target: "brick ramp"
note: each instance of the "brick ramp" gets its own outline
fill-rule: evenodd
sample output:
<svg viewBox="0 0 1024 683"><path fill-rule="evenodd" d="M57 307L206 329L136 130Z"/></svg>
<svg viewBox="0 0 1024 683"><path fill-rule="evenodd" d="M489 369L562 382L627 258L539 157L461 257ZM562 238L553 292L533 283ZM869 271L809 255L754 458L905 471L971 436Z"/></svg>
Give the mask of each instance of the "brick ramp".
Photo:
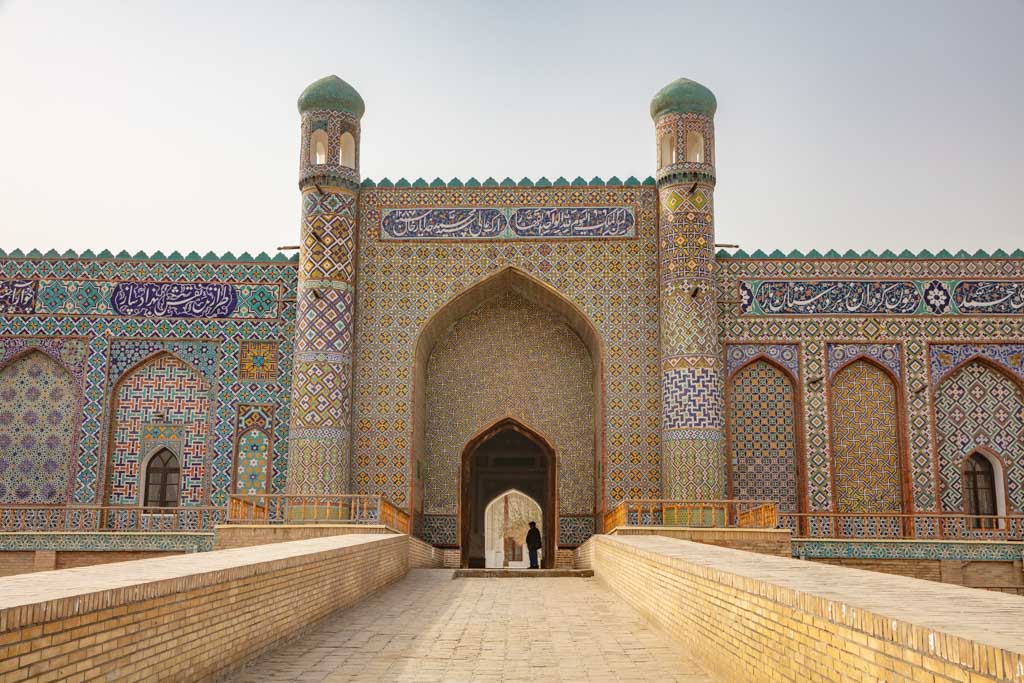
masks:
<svg viewBox="0 0 1024 683"><path fill-rule="evenodd" d="M593 570L587 569L458 569L453 572L453 578L525 578L529 579L544 578L589 578L594 576Z"/></svg>
<svg viewBox="0 0 1024 683"><path fill-rule="evenodd" d="M539 578L514 582L497 578L452 581L452 569L416 569L401 580L356 605L335 614L295 640L264 655L233 676L231 681L411 681L434 682L492 680L612 681L637 680L692 683L712 681L704 669L686 654L686 650L649 625L642 616L594 579Z"/></svg>
<svg viewBox="0 0 1024 683"><path fill-rule="evenodd" d="M823 565L656 536L594 536L580 550L600 580L693 652L713 672L729 681L884 681L940 683L958 682L1024 681L1024 600L1014 596L874 572Z"/></svg>

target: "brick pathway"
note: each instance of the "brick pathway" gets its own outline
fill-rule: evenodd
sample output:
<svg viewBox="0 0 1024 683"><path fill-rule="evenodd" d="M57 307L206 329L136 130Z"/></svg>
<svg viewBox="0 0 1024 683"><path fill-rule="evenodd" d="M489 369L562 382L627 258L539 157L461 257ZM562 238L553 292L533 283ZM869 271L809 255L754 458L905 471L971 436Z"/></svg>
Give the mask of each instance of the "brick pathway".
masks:
<svg viewBox="0 0 1024 683"><path fill-rule="evenodd" d="M512 579L480 578L453 579L449 570L414 570L401 581L349 609L341 611L305 635L257 659L231 679L235 681L609 681L680 681L691 683L713 680L683 649L651 626L636 612L594 579L568 578Z"/></svg>

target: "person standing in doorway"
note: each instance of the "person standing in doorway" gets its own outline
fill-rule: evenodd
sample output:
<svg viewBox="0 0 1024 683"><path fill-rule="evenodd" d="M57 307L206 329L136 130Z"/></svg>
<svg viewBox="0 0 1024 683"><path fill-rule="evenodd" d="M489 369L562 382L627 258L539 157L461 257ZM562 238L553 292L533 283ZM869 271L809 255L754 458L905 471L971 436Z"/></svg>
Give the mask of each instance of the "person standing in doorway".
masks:
<svg viewBox="0 0 1024 683"><path fill-rule="evenodd" d="M535 522L531 521L529 524L529 530L526 536L526 544L529 551L530 569L539 569L538 556L538 550L542 547L541 536Z"/></svg>

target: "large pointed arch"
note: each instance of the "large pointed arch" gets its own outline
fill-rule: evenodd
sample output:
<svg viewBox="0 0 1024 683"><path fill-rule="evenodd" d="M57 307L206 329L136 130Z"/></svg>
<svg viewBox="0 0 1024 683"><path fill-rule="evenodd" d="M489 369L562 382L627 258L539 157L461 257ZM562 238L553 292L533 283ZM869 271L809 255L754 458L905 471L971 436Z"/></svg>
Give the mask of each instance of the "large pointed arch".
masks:
<svg viewBox="0 0 1024 683"><path fill-rule="evenodd" d="M487 302L509 292L519 295L528 302L556 315L582 342L590 356L592 366L594 483L594 524L603 515L604 485L602 474L605 470L604 356L601 333L580 307L550 285L515 267L509 266L497 271L467 287L432 314L423 325L416 341L413 365L412 419L413 433L409 462L410 472L410 511L415 529L423 513L423 458L425 454L427 373L428 363L436 346L462 318Z"/></svg>
<svg viewBox="0 0 1024 683"><path fill-rule="evenodd" d="M544 517L543 526L544 567L553 569L558 539L557 534L558 518L558 454L550 439L517 417L505 416L480 430L468 440L461 453L459 473L459 543L462 550L462 566L468 566L469 557L466 551L470 533L469 518L472 500L470 486L472 478L472 460L480 446L504 432L515 432L535 445L546 461L547 506L541 504ZM484 511L490 501L483 505Z"/></svg>
<svg viewBox="0 0 1024 683"><path fill-rule="evenodd" d="M170 351L160 350L135 363L115 381L110 393L102 500L107 504L142 505L141 479L143 459L161 445L168 446L179 458L182 470L180 505L200 505L209 500L209 466L213 443L213 394L210 382L197 368Z"/></svg>

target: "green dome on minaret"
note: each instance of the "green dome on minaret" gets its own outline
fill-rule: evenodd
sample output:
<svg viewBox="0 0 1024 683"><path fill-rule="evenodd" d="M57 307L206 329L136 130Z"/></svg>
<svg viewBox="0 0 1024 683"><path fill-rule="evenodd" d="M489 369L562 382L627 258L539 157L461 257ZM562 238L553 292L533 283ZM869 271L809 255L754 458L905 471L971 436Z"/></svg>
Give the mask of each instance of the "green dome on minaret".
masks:
<svg viewBox="0 0 1024 683"><path fill-rule="evenodd" d="M713 93L706 87L701 84L686 78L681 78L672 82L660 90L651 101L650 110L652 119L657 119L665 114L674 113L695 113L713 117L717 108L717 102Z"/></svg>
<svg viewBox="0 0 1024 683"><path fill-rule="evenodd" d="M330 75L314 82L307 86L298 99L298 109L300 113L315 110L345 111L354 115L357 119L362 117L365 110L365 104L358 92L350 85L336 75Z"/></svg>

